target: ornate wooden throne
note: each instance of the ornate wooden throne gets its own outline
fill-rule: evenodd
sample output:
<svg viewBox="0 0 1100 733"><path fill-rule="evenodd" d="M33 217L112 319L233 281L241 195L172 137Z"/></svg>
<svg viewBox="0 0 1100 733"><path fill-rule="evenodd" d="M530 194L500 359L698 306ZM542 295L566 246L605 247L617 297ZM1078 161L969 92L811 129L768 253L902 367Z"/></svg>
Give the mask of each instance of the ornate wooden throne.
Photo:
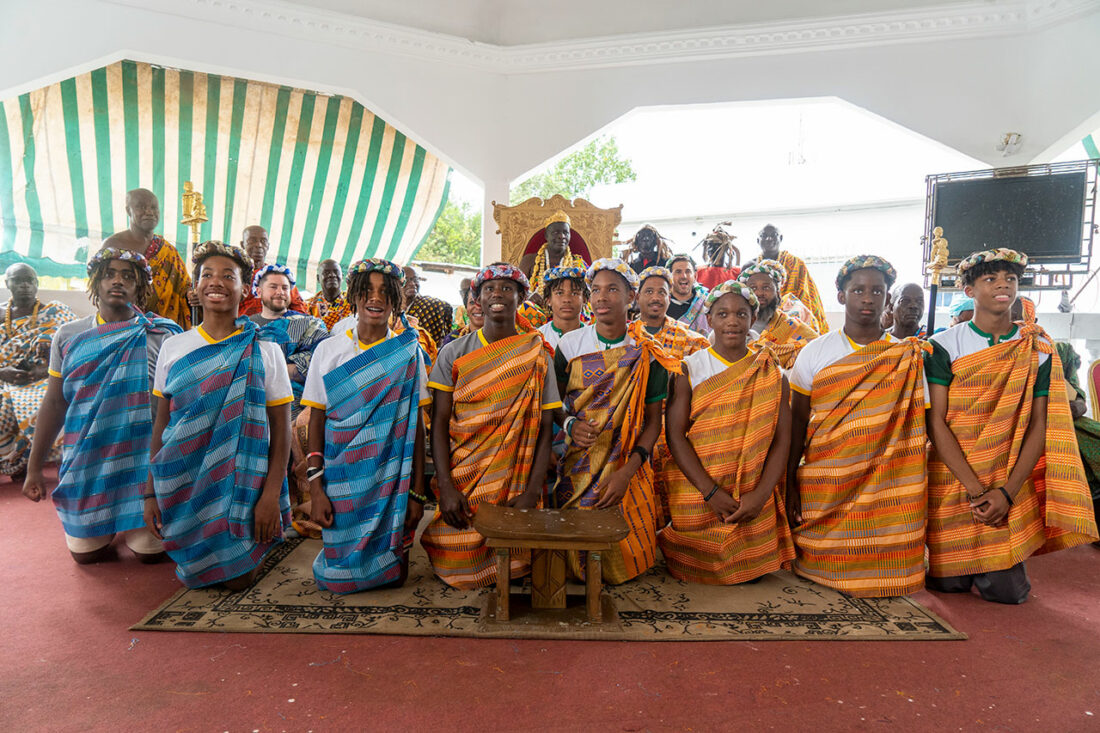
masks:
<svg viewBox="0 0 1100 733"><path fill-rule="evenodd" d="M597 207L586 200L579 198L570 201L556 194L546 200L534 197L512 207L493 201L493 215L498 227L497 232L502 238L502 260L518 265L525 254L536 252L545 241L544 223L547 218L559 210L565 212L571 219L571 232L570 249L589 263L598 258L612 256L612 244L615 238L616 229L622 218L622 206L606 209Z"/></svg>

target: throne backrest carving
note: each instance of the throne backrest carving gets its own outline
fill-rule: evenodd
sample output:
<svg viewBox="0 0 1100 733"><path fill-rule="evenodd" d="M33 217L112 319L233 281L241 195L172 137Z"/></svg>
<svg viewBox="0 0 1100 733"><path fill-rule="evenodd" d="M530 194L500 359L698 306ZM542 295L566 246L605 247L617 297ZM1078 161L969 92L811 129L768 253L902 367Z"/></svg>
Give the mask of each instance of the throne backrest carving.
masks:
<svg viewBox="0 0 1100 733"><path fill-rule="evenodd" d="M594 259L612 256L612 245L616 235L616 229L622 218L622 205L612 208L600 208L581 198L570 200L556 194L545 200L534 196L513 207L493 201L493 215L498 227L497 233L501 235L502 260L518 265L525 253L537 251L545 240L544 221L556 211L563 211L570 217L572 234L570 248L583 256L589 263Z"/></svg>

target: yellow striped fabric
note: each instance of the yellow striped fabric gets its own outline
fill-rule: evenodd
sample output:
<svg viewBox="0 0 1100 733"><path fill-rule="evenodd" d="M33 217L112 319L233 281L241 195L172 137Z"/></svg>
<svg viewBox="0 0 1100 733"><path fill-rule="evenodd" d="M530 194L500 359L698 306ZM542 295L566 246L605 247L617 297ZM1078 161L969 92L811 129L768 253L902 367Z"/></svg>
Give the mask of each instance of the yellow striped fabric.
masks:
<svg viewBox="0 0 1100 733"><path fill-rule="evenodd" d="M788 369L792 368L799 352L808 343L817 337L818 333L810 326L798 319L781 312L776 313L759 339L750 345L754 348L759 348L766 343L774 353L781 367Z"/></svg>
<svg viewBox="0 0 1100 733"><path fill-rule="evenodd" d="M1040 327L1030 322L1021 326L1021 336L963 357L952 363L953 379L948 392L947 422L984 487L1003 486L1020 453L1031 416L1032 395L1039 366L1039 353L1048 353L1053 361L1047 411L1046 450L1030 477L1018 493L1004 525L990 528L974 519L963 487L933 450L928 469L929 516L928 521L929 574L935 577L952 577L1006 569L1034 554L1058 550L1098 539L1089 490L1077 446L1058 355Z"/></svg>
<svg viewBox="0 0 1100 733"><path fill-rule="evenodd" d="M370 255L407 263L431 230L446 198L449 166L350 98L248 80L120 61L0 103L0 264L30 260L43 275L82 277L87 257L108 234L126 228L125 191L139 186L152 190L161 201L161 232L185 256L191 233L179 223L183 182L190 180L203 195L210 221L201 227L201 238L237 242L245 225L260 224L269 229L271 248L267 261L284 263L296 270L298 282L314 283L317 263L330 257L345 264Z"/></svg>
<svg viewBox="0 0 1100 733"><path fill-rule="evenodd" d="M859 598L906 595L923 587L926 504L926 443L922 352L929 347L913 338L897 342L877 341L823 369L814 379L811 395L811 415L803 464L797 473L804 522L794 530L797 557L792 567L798 575Z"/></svg>
<svg viewBox="0 0 1100 733"><path fill-rule="evenodd" d="M451 476L456 489L466 497L474 514L481 503L503 505L523 492L530 476L542 411L542 394L548 363L541 334L536 331L519 334L487 345L456 360L451 426ZM447 525L438 511L420 538L438 577L453 587L467 589L487 586L496 582L496 556L485 544L485 538L472 527L460 530ZM511 577L520 577L529 571L529 554L512 551Z"/></svg>
<svg viewBox="0 0 1100 733"><path fill-rule="evenodd" d="M660 531L659 540L670 574L683 581L720 585L743 583L779 569L795 555L779 483L757 517L746 523L724 524L672 459L664 468L669 494L671 524ZM777 361L768 349L761 349L692 389L691 424L686 435L707 472L736 499L758 486L767 454L775 433L782 394L782 376Z"/></svg>
<svg viewBox="0 0 1100 733"><path fill-rule="evenodd" d="M778 260L785 268L787 277L779 295L782 297L789 294L795 297L811 311L815 323L808 324L819 334L825 334L829 329L827 319L818 289L810 274L804 262L799 258L786 251L781 251L778 256Z"/></svg>

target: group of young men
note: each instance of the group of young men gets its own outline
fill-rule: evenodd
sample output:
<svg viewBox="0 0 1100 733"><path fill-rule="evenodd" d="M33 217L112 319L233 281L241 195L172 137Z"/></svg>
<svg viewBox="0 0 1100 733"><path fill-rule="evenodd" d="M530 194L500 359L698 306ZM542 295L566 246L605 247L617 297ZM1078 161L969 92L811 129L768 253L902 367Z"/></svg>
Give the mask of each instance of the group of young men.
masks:
<svg viewBox="0 0 1100 733"><path fill-rule="evenodd" d="M339 293L339 264L322 262L316 317L287 318L294 285L290 271L240 247L207 241L194 252L194 294L203 322L189 331L134 304L153 301L149 260L131 249L108 245L87 266L96 317L62 327L53 339L49 382L35 433L24 492L35 501L45 497L42 467L56 434L64 427L63 457L54 501L76 560L98 560L117 533L144 560L169 554L186 586L248 587L266 554L292 525L288 478L293 422L302 426L308 518L324 540L313 569L318 586L343 594L405 582L413 538L432 495L439 505L420 537L437 577L457 589L494 584L497 561L472 523L481 504L621 511L631 532L602 562L605 582L624 583L653 568L661 550L670 573L684 581L728 585L753 581L780 568L854 596L900 596L923 588L979 592L988 600L1015 604L1027 599L1026 557L1098 539L1057 351L1034 321L1011 319L1026 256L1005 249L976 253L958 265L974 318L921 341L912 320L909 285L896 289L894 267L874 255L849 259L835 278L845 326L829 332L803 272L793 285L773 227L760 234L764 255L708 291L697 284L695 262L685 254L637 269L623 259L598 259L586 268L547 259L534 284L518 266L494 262L470 281L460 329L438 342L408 317L408 272L388 260L364 259L348 268L346 294ZM260 313L244 318L240 308L250 290L260 301ZM529 573L527 557L513 553L512 578ZM535 328L522 309L545 313L546 323ZM573 556L570 571L581 579L585 563ZM309 361L295 358L308 341Z"/></svg>

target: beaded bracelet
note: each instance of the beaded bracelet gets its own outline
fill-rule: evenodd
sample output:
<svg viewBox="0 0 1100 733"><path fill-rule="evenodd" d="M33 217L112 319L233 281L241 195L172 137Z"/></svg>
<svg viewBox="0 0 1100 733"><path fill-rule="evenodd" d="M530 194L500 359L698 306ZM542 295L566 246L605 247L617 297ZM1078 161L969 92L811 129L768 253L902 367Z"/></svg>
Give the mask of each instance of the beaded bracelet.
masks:
<svg viewBox="0 0 1100 733"><path fill-rule="evenodd" d="M322 452L318 452L314 451L316 452L309 452L306 457L308 461L308 459L316 456L317 457L321 458L323 461L324 457L324 455Z"/></svg>
<svg viewBox="0 0 1100 733"><path fill-rule="evenodd" d="M307 469L307 480L311 481L319 478L323 475L325 471L324 467L313 468Z"/></svg>
<svg viewBox="0 0 1100 733"><path fill-rule="evenodd" d="M409 496L413 499L417 501L421 504L425 504L427 501L427 497L414 491L411 488L409 491Z"/></svg>

